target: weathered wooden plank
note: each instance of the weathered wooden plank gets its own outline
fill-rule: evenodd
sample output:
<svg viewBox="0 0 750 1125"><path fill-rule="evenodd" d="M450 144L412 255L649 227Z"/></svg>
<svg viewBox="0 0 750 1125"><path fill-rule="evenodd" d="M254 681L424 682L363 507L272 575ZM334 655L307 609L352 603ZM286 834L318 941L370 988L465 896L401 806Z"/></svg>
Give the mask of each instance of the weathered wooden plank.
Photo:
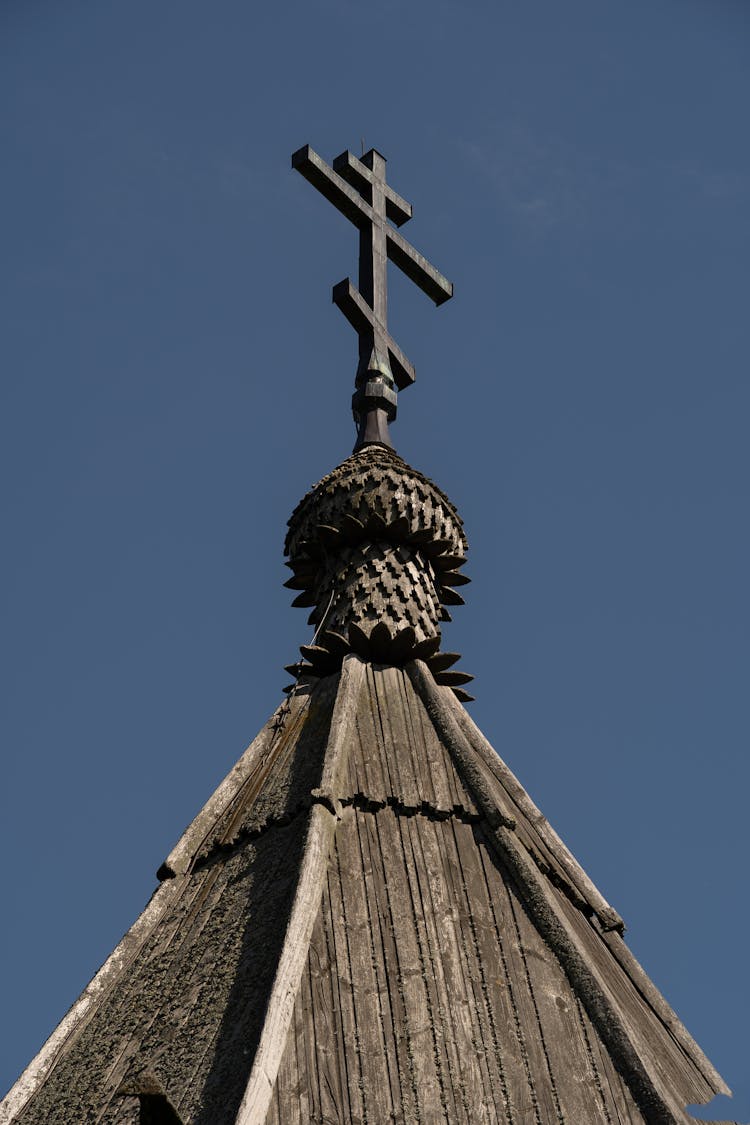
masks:
<svg viewBox="0 0 750 1125"><path fill-rule="evenodd" d="M397 1120L405 1120L400 1078L394 1046L396 1040L395 1023L387 981L385 959L382 952L381 920L378 910L378 900L372 890L374 875L369 843L364 833L369 814L352 811L351 822L343 827L338 844L342 875L342 888L347 929L350 939L354 1009L359 1038L365 1121L376 1123L378 1119L387 1120L390 1113Z"/></svg>
<svg viewBox="0 0 750 1125"><path fill-rule="evenodd" d="M374 675L383 740L381 744L381 752L391 767L391 775L398 788L394 794L405 807L415 809L433 796L432 787L425 784L419 760L419 755L412 740L408 737L400 687L401 671L392 667L375 670Z"/></svg>
<svg viewBox="0 0 750 1125"><path fill-rule="evenodd" d="M300 1034L301 1054L305 1073L307 1077L307 1094L311 1121L319 1121L321 1116L320 1078L316 1048L315 1030L313 1020L313 992L311 982L311 967L307 960L300 982L298 996L301 1021Z"/></svg>
<svg viewBox="0 0 750 1125"><path fill-rule="evenodd" d="M303 974L300 989L296 998L293 1022L290 1032L294 1037L294 1045L298 1078L299 1100L298 1110L300 1122L313 1121L317 1100L317 1082L316 1071L310 1067L314 1065L309 1042L306 1037L307 1017L306 1009L309 1004L309 989L307 985L307 975ZM293 1115L290 1121L294 1121Z"/></svg>
<svg viewBox="0 0 750 1125"><path fill-rule="evenodd" d="M472 793L465 783L448 748L439 737L434 726L429 717L423 701L415 691L412 682L404 671L404 679L410 691L410 709L417 715L424 757L428 761L431 774L435 779L439 779L440 790L434 806L441 811L451 811L462 810L469 814L476 814L478 810Z"/></svg>
<svg viewBox="0 0 750 1125"><path fill-rule="evenodd" d="M380 817L384 816L386 825L392 820L393 813L387 809L375 814L357 814L359 833L369 872L367 888L371 917L374 921L373 945L375 970L383 1010L390 1013L390 1026L386 1025L387 1043L391 1065L397 1081L393 1083L394 1091L398 1098L394 1105L396 1120L415 1121L416 1097L410 1060L403 978L396 945L395 922L390 906L386 880L395 876L393 841L389 850L388 876L385 871L380 836Z"/></svg>
<svg viewBox="0 0 750 1125"><path fill-rule="evenodd" d="M313 926L319 910L336 822L336 816L321 803L311 808L310 824L301 865L298 884L273 987L270 996L264 1025L245 1093L236 1120L236 1125L262 1125L266 1115L292 1016L295 998L307 957ZM332 803L345 770L345 758L349 743L349 729L355 713L364 677L364 665L356 656L344 659L338 695L331 721L320 790Z"/></svg>
<svg viewBox="0 0 750 1125"><path fill-rule="evenodd" d="M534 1123L538 1125L548 1125L542 1117L529 1055L526 1032L521 1020L521 1008L518 1001L514 967L509 961L509 950L513 943L511 905L505 884L507 873L499 869L495 858L487 847L480 850L488 901L493 918L502 974L496 982L498 987L494 995L499 1005L499 1025L513 1032L513 1038L505 1041L504 1061L513 1109L513 1122Z"/></svg>
<svg viewBox="0 0 750 1125"><path fill-rule="evenodd" d="M392 692L395 706L398 710L400 726L399 736L401 741L395 748L395 752L408 755L409 769L414 778L414 802L418 805L425 802L432 807L437 805L436 786L434 771L431 766L428 750L421 738L416 736L412 708L415 698L411 685L406 683L403 669L398 669L394 678Z"/></svg>
<svg viewBox="0 0 750 1125"><path fill-rule="evenodd" d="M297 1061L299 1014L299 994L298 994L274 1089L274 1097L270 1105L265 1125L285 1125L293 1122L300 1111L300 1097Z"/></svg>
<svg viewBox="0 0 750 1125"><path fill-rule="evenodd" d="M523 1032L530 1073L542 1122L547 1125L563 1121L556 1084L549 1062L522 939L516 915L515 889L507 878L503 883L507 905L505 950L509 975L520 1026Z"/></svg>
<svg viewBox="0 0 750 1125"><path fill-rule="evenodd" d="M454 838L459 869L458 883L462 898L461 909L464 915L464 928L470 934L472 945L472 978L475 1008L480 1022L487 1076L488 1102L494 1104L497 1121L513 1122L511 1093L507 1070L516 1066L516 1083L526 1081L520 1052L512 1050L516 1038L510 1032L509 1015L499 1003L496 994L500 989L500 953L494 940L494 923L487 895L486 881L479 851L480 845L471 826L455 820L449 825Z"/></svg>
<svg viewBox="0 0 750 1125"><path fill-rule="evenodd" d="M343 898L339 850L336 845L329 865L328 888L328 900L330 904L330 915L327 921L330 936L340 1028L340 1040L339 1044L345 1075L344 1081L347 1100L349 1119L353 1122L364 1121L364 1104L362 1094L362 1062L354 999L354 986L349 939L350 935ZM356 813L350 808L343 811L342 820L350 820ZM337 841L341 832L341 826L337 833Z"/></svg>
<svg viewBox="0 0 750 1125"><path fill-rule="evenodd" d="M594 1119L607 1122L608 1114L577 1012L577 999L561 967L545 944L520 903L511 894L511 905L519 938L519 947L540 1030L540 1039L551 1081L551 1085L561 1119L572 1122Z"/></svg>
<svg viewBox="0 0 750 1125"><path fill-rule="evenodd" d="M363 815L352 809L343 819L337 834L336 846L341 882L343 909L348 940L361 1073L364 1108L363 1119L367 1122L387 1121L394 1108L400 1106L400 1089L390 1050L392 1027L389 996L380 986L375 966L376 959L377 921L371 914L371 903L367 883L372 880L372 866L360 836L360 822Z"/></svg>
<svg viewBox="0 0 750 1125"><path fill-rule="evenodd" d="M324 920L330 916L330 904L327 900L327 892L324 888L324 894L312 934L308 954L308 965L310 989L310 1009L307 1015L306 1037L310 1038L316 1062L319 1108L322 1120L333 1125L347 1121L347 1116L344 1107L345 1070L339 1049L340 1035L339 1023L334 1005L334 975L335 969L330 960Z"/></svg>
<svg viewBox="0 0 750 1125"><path fill-rule="evenodd" d="M472 1122L487 1122L495 1093L487 1064L488 1043L485 1038L480 1011L484 1006L478 967L473 957L474 951L471 941L472 908L467 901L455 842L454 821L435 822L421 817L417 827L423 846L423 853L429 872L441 864L446 909L443 926L450 939L444 946L444 975L450 994L449 1000L453 1017L452 1026L455 1034L460 1067L459 1074L468 1120Z"/></svg>
<svg viewBox="0 0 750 1125"><path fill-rule="evenodd" d="M368 683L372 710L371 751L372 757L377 760L379 769L382 773L387 798L394 797L400 799L404 786L401 774L401 755L393 752L394 746L391 730L390 704L387 685L384 681L385 669L375 669L371 665L368 669Z"/></svg>
<svg viewBox="0 0 750 1125"><path fill-rule="evenodd" d="M477 928L477 937L480 947L483 969L486 974L499 1061L502 1068L512 1122L534 1120L535 1105L530 1085L530 1074L524 1037L521 1029L505 952L507 941L507 898L496 884L501 876L479 832L475 829L478 862L482 878L472 885L478 910L480 905L485 925Z"/></svg>
<svg viewBox="0 0 750 1125"><path fill-rule="evenodd" d="M582 1004L578 1000L577 1005L579 1019L590 1050L592 1060L612 1125L643 1125L644 1119L634 1102L627 1087L613 1065L609 1052L605 1049Z"/></svg>
<svg viewBox="0 0 750 1125"><path fill-rule="evenodd" d="M432 809L447 813L452 810L451 792L447 774L448 761L443 749L434 737L434 730L424 714L424 708L402 668L398 671L398 690L409 749L411 766L416 780L415 804L425 803Z"/></svg>
<svg viewBox="0 0 750 1125"><path fill-rule="evenodd" d="M366 786L361 790L368 799L384 802L392 791L392 782L387 770L387 765L380 751L380 742L379 733L376 726L378 709L371 669L368 665L368 672L362 695L362 705L357 714L356 719L358 738L358 749Z"/></svg>
<svg viewBox="0 0 750 1125"><path fill-rule="evenodd" d="M351 729L357 713L366 677L366 664L353 653L344 658L340 678L340 683L331 721L320 786L324 793L335 795L340 788L342 780L346 772L346 764L351 742Z"/></svg>
<svg viewBox="0 0 750 1125"><path fill-rule="evenodd" d="M452 810L454 804L447 774L445 753L434 738L434 731L425 714L424 709L402 668L399 677L399 691L402 704L407 735L414 754L418 761L421 776L426 779L428 785L425 789L426 797L435 809L446 812ZM426 737L426 733L433 737Z"/></svg>
<svg viewBox="0 0 750 1125"><path fill-rule="evenodd" d="M463 1107L453 1078L460 1073L460 1060L453 1032L449 991L446 985L440 946L444 914L435 908L441 893L440 885L442 877L440 865L426 866L420 831L421 819L401 817L398 822L404 863L408 877L413 914L431 1026L440 1102L448 1121L459 1121Z"/></svg>
<svg viewBox="0 0 750 1125"><path fill-rule="evenodd" d="M358 794L366 792L366 783L364 773L363 754L357 717L356 715L350 732L351 744L350 751L347 757L347 769L341 783L340 798L351 798Z"/></svg>
<svg viewBox="0 0 750 1125"><path fill-rule="evenodd" d="M357 792L375 800L384 801L390 787L382 776L382 764L378 755L374 753L376 746L372 731L373 723L369 684L363 686L362 706L355 717L355 726L356 736L353 742L352 752L356 755L358 774L358 787Z"/></svg>
<svg viewBox="0 0 750 1125"><path fill-rule="evenodd" d="M268 1109L264 1125L281 1125L280 1111L279 1106L279 1090L278 1084L274 1091L273 1097ZM286 1051L281 1065L283 1069Z"/></svg>

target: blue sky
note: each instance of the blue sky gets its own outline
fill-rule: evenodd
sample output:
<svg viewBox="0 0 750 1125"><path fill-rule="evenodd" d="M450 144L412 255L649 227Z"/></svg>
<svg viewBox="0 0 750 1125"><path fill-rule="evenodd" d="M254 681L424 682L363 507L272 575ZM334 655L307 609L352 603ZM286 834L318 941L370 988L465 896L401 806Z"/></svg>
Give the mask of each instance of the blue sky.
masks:
<svg viewBox="0 0 750 1125"><path fill-rule="evenodd" d="M405 233L455 284L455 299L438 310L392 267L390 328L418 371L393 431L398 452L445 488L466 518L473 583L444 638L477 676L473 715L629 926L629 944L736 1093L707 1116L750 1121L747 1056L748 661L748 373L750 10L741 0L410 2L214 3L6 0L0 13L1 295L3 514L2 591L3 777L0 812L7 912L0 939L0 1087L10 1085L145 903L164 854L279 701L285 665L309 637L304 613L290 609L281 552L285 520L304 490L350 451L355 337L330 300L331 285L356 270L356 232L288 166L291 152L307 141L325 157L374 145L387 156L390 183L415 206Z"/></svg>

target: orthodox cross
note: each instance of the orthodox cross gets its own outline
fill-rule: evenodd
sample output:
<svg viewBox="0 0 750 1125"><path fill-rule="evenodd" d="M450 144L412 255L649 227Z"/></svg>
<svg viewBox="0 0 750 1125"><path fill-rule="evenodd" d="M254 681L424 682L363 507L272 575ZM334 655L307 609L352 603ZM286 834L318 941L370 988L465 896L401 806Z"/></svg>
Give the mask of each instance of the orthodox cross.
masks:
<svg viewBox="0 0 750 1125"><path fill-rule="evenodd" d="M439 306L453 295L453 287L396 229L412 217L412 207L386 183L386 159L373 148L360 159L347 150L336 158L331 167L307 145L292 154L292 165L360 230L359 289L347 278L333 287L333 300L359 335L359 358L352 406L358 433L355 449L372 442L391 446L387 423L396 418L397 392L415 380L415 370L387 330L387 259L391 260Z"/></svg>

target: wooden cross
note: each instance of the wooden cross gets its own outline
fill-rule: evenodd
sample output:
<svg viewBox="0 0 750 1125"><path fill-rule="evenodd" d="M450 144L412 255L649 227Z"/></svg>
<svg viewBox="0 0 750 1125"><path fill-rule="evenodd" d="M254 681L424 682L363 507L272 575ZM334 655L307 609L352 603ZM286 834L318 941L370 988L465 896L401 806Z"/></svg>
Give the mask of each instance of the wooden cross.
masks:
<svg viewBox="0 0 750 1125"><path fill-rule="evenodd" d="M333 300L357 332L359 339L359 362L352 405L358 433L355 449L373 442L391 445L387 422L396 418L397 390L403 389L415 380L414 369L387 330L387 259L391 260L439 306L453 295L453 287L396 229L412 217L412 207L386 183L386 159L373 148L360 159L347 150L335 159L332 168L307 145L292 154L292 165L360 230L358 290L347 277L333 288Z"/></svg>

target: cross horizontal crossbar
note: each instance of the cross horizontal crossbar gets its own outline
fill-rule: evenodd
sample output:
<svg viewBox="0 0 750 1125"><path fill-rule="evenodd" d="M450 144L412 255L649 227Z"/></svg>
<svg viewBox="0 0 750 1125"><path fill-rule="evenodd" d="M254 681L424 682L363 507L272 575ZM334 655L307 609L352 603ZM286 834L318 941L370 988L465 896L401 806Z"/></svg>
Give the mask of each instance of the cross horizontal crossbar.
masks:
<svg viewBox="0 0 750 1125"><path fill-rule="evenodd" d="M348 150L347 150L333 160L332 165L334 171L342 176L346 181L363 194L377 182L371 170ZM383 190L386 202L386 217L397 226L401 226L412 217L412 206L400 196L387 184L379 183L379 187Z"/></svg>

